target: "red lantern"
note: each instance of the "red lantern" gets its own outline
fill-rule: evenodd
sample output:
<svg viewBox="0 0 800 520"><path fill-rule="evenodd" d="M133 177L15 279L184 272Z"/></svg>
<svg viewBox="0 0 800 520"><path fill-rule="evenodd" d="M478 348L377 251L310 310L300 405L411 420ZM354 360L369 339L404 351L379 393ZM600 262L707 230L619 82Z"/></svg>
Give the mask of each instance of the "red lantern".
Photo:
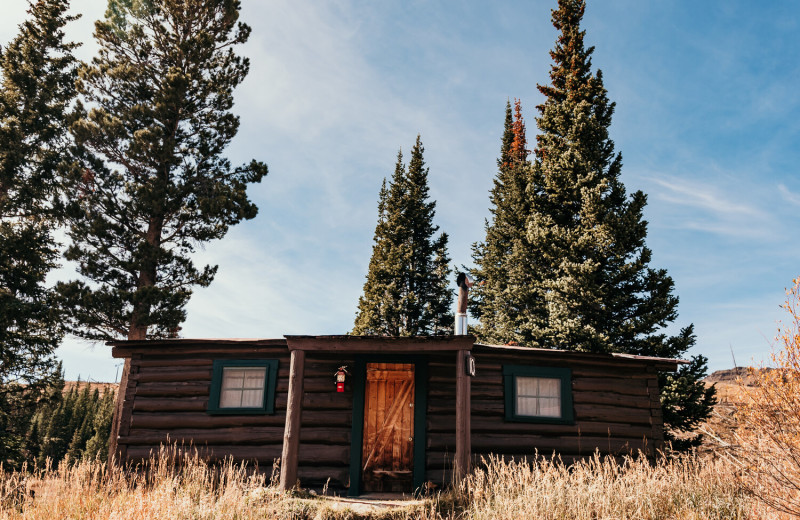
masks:
<svg viewBox="0 0 800 520"><path fill-rule="evenodd" d="M341 366L335 374L336 388L338 393L344 392L344 386L347 373L346 366Z"/></svg>

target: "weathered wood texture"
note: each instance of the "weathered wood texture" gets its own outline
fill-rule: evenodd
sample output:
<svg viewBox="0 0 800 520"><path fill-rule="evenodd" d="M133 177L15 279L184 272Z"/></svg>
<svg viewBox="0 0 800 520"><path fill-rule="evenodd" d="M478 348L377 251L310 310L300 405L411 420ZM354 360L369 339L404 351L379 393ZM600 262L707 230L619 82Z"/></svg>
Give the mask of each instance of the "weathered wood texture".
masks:
<svg viewBox="0 0 800 520"><path fill-rule="evenodd" d="M470 335L460 336L423 336L401 337L373 336L286 336L289 350L297 350L314 351L326 354L336 353L340 355L358 353L373 354L377 353L386 354L390 353L403 354L444 351L470 350L475 342L475 337Z"/></svg>
<svg viewBox="0 0 800 520"><path fill-rule="evenodd" d="M482 352L475 349L471 354L476 358L477 374L471 381L471 443L473 460L494 455L518 459L558 453L566 461L594 454L595 449L604 454L621 455L641 450L650 455L663 443L661 412L655 367L642 361L588 359L583 362L576 356L541 356L526 352ZM507 422L504 417L503 365L571 367L575 423L570 425ZM445 482L452 477L456 447L456 378L453 370L454 360L438 355L429 362L429 387L427 417L427 478L437 483Z"/></svg>
<svg viewBox="0 0 800 520"><path fill-rule="evenodd" d="M300 440L300 433L303 399L303 394L305 371L305 351L299 350L291 352L288 394L286 409L286 420L283 439L281 462L281 471L279 489L283 491L288 491L294 487L297 481L298 455Z"/></svg>
<svg viewBox="0 0 800 520"><path fill-rule="evenodd" d="M455 455L456 413L456 373L455 368L456 362L455 353L443 353L430 356L428 364L428 389L426 419L426 480L431 481L439 485L449 482L452 477L453 462ZM431 451L430 445L441 444L443 438L452 442L441 451ZM434 424L439 425L438 429L430 428ZM439 417L446 417L445 421L439 421Z"/></svg>
<svg viewBox="0 0 800 520"><path fill-rule="evenodd" d="M471 380L466 371L466 357L470 355L468 351L458 351L456 355L455 365L456 379L456 398L455 402L456 430L455 442L454 475L457 481L469 472L471 451L471 427L470 423L471 411Z"/></svg>
<svg viewBox="0 0 800 520"><path fill-rule="evenodd" d="M160 445L177 443L184 450L196 450L199 455L215 460L230 456L237 460L256 461L263 470L270 470L275 460L280 458L284 433L289 369L289 353L285 344L211 343L184 342L155 349L145 346L118 350L131 356L131 367L119 431L119 452L124 455L123 460L139 460L158 453ZM280 362L274 415L211 415L207 413L214 359L276 359ZM304 434L304 442L321 447L329 437L326 431L310 428Z"/></svg>
<svg viewBox="0 0 800 520"><path fill-rule="evenodd" d="M363 433L362 461L363 491L411 492L413 480L414 382L414 364L380 363L367 363L366 373L365 405Z"/></svg>
<svg viewBox="0 0 800 520"><path fill-rule="evenodd" d="M108 464L112 465L116 463L124 463L127 459L127 446L119 442L120 438L128 435L130 428L133 409L132 405L135 399L137 382L135 378L138 372L138 367L133 363L141 358L138 354L125 361L112 419L112 429L110 434Z"/></svg>
<svg viewBox="0 0 800 520"><path fill-rule="evenodd" d="M301 434L298 463L298 477L303 487L321 487L327 484L328 488L334 490L344 490L349 484L350 447L353 403L353 375L347 376L343 393L336 392L335 374L340 366L347 366L352 373L354 366L354 359L338 354L325 354L310 351L306 353L305 370L305 382ZM324 442L312 440L305 432L323 429L329 433ZM314 446L318 447L318 451L309 450Z"/></svg>
<svg viewBox="0 0 800 520"><path fill-rule="evenodd" d="M131 373L122 414L127 421L127 430L120 428L119 451L125 453L125 460L139 460L157 453L161 444L177 443L197 450L199 454L213 460L229 455L236 460L256 461L262 469L269 470L281 456L285 430L289 380L290 356L286 347L279 345L217 344L211 343L199 344L183 343L174 347L182 351L139 347L132 355ZM311 354L306 355L302 414L297 476L304 486L321 486L328 483L330 489L344 489L348 484L352 405L352 378L348 378L344 393L336 393L334 375L339 366L348 365L352 370L354 362L339 355L328 356ZM214 359L279 359L274 415L211 415L207 413Z"/></svg>
<svg viewBox="0 0 800 520"><path fill-rule="evenodd" d="M656 365L641 361L563 354L538 355L530 352L490 351L476 347L472 352L477 362L477 376L471 379L470 431L473 461L491 453L516 458L559 453L565 461L592 454L594 450L617 455L641 449L651 454L663 441ZM157 452L160 444L178 442L195 447L211 459L232 455L236 460L253 460L268 471L281 456L285 428L289 373L289 350L284 343L195 343L184 341L157 348L141 344L119 346L114 353L130 355L130 370L120 411L118 453L122 461L143 458ZM349 485L350 444L353 403L353 376L348 378L343 394L335 391L334 373L342 364L354 368L354 354L315 352L306 352L303 404L297 475L303 486L343 489ZM505 364L571 367L575 424L567 425L505 422L502 368ZM433 351L428 354L426 429L426 479L440 484L451 478L456 447L456 360L454 351ZM214 359L279 359L274 415L208 415L207 410Z"/></svg>

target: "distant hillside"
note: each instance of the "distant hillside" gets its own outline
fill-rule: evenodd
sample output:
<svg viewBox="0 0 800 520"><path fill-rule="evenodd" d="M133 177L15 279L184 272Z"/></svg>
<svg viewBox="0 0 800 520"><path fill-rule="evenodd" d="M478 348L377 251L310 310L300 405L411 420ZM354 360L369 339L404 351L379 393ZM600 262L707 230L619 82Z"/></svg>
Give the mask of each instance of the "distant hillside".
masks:
<svg viewBox="0 0 800 520"><path fill-rule="evenodd" d="M707 383L718 383L737 384L737 380L741 379L745 386L752 386L752 375L751 368L745 367L738 367L736 368L716 371L703 380ZM756 373L764 371L771 371L775 368L761 368L755 370Z"/></svg>
<svg viewBox="0 0 800 520"><path fill-rule="evenodd" d="M703 380L708 385L715 384L717 391L717 395L718 403L716 407L716 412L728 415L733 412L732 405L741 399L740 390L740 382L747 386L751 386L752 375L749 374L747 367L737 367L737 368L715 371Z"/></svg>
<svg viewBox="0 0 800 520"><path fill-rule="evenodd" d="M713 415L701 428L713 432L715 436L720 434L725 435L730 433L735 424L732 420L736 410L736 406L747 400L748 388L754 387L754 379L757 374L766 371L776 370L772 368L764 368L754 369L746 367L739 367L731 369L716 371L703 380L708 385L714 384L716 386L718 403L715 407ZM715 450L718 446L712 438L706 436L703 448L707 450Z"/></svg>
<svg viewBox="0 0 800 520"><path fill-rule="evenodd" d="M712 373L712 374L705 378L705 382L710 383L724 382L729 383L736 383L737 378L745 378L748 374L748 369L745 367L738 367L733 369L719 370Z"/></svg>
<svg viewBox="0 0 800 520"><path fill-rule="evenodd" d="M68 392L77 385L80 384L81 389L88 384L90 385L90 390L93 391L97 389L101 395L110 390L116 392L118 388L118 383L95 382L75 381L65 381L64 393Z"/></svg>
<svg viewBox="0 0 800 520"><path fill-rule="evenodd" d="M773 368L764 368L754 369L746 367L737 367L737 368L715 371L703 380L708 385L715 384L717 389L717 394L719 402L716 408L725 408L728 412L732 411L729 407L742 399L742 389L753 386L754 375L764 371L776 370Z"/></svg>

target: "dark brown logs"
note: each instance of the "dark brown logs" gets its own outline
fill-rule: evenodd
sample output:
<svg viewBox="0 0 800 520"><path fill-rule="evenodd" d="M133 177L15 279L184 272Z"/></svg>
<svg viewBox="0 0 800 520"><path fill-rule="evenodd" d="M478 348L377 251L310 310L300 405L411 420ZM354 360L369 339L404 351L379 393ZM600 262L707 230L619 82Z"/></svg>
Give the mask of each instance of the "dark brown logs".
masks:
<svg viewBox="0 0 800 520"><path fill-rule="evenodd" d="M132 445L147 445L167 443L187 443L191 442L196 445L235 444L278 444L282 445L284 428L279 426L268 427L235 427L208 429L180 428L167 430L155 429L146 429L132 430L129 435L120 438L120 443ZM301 442L305 444L321 443L328 444L349 445L350 439L350 433L347 429L313 428L306 427L301 430Z"/></svg>
<svg viewBox="0 0 800 520"><path fill-rule="evenodd" d="M137 395L133 408L134 412L203 412L207 410L208 406L208 398L204 396L195 396L174 398L168 397L146 397Z"/></svg>
<svg viewBox="0 0 800 520"><path fill-rule="evenodd" d="M169 383L165 382L151 383L140 383L137 387L137 396L168 397L199 396L203 396L207 398L209 395L210 381L205 381L201 382L179 382Z"/></svg>
<svg viewBox="0 0 800 520"><path fill-rule="evenodd" d="M158 370L151 366L146 369L131 377L140 383L149 382L171 382L194 381L211 381L211 368L204 369L200 369L189 367L180 368L180 367L169 370Z"/></svg>
<svg viewBox="0 0 800 520"><path fill-rule="evenodd" d="M344 487L349 477L349 470L347 467L335 466L303 466L301 465L298 470L298 475L304 485L310 484L326 484L330 478L331 482L338 483L339 486Z"/></svg>
<svg viewBox="0 0 800 520"><path fill-rule="evenodd" d="M227 457L231 457L235 460L254 460L260 463L267 462L271 463L281 455L281 444L261 446L230 445L196 446L177 446L178 452L191 455L195 453L200 457L212 460L221 460ZM332 446L316 444L303 447L304 462L309 465L339 465L344 466L349 463L349 446ZM130 445L128 449L128 455L130 459L146 459L159 453L160 447L154 446Z"/></svg>
<svg viewBox="0 0 800 520"><path fill-rule="evenodd" d="M471 422L472 436L485 432L492 433L507 433L511 435L537 434L558 435L609 435L640 438L651 433L651 427L647 425L633 425L626 423L602 422L581 421L573 425L553 424L542 424L519 422L506 422L502 419L473 416ZM445 414L429 415L427 420L428 426L428 435L432 436L441 433L455 433L455 415L451 414Z"/></svg>

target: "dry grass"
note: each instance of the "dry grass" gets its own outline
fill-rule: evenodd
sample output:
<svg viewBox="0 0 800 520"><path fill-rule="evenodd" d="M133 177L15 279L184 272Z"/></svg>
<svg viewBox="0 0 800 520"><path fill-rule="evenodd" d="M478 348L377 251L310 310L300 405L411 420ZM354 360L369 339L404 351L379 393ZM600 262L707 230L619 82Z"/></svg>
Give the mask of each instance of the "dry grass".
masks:
<svg viewBox="0 0 800 520"><path fill-rule="evenodd" d="M653 465L644 458L636 459L626 458L620 463L613 459L596 456L569 467L546 460L534 465L511 463L493 460L462 484L461 493L468 504L466 518L475 519L601 519L724 519L773 518L765 511L752 510L754 504L742 492L729 465L713 458L689 456L670 459L663 458Z"/></svg>
<svg viewBox="0 0 800 520"><path fill-rule="evenodd" d="M778 518L744 494L730 465L720 460L692 457L665 459L653 464L643 460L628 459L622 462L596 457L568 468L558 461L541 459L533 464L491 460L462 482L456 489L401 508L359 508L336 500L278 493L267 477L231 463L211 467L195 457L177 466L167 452L135 471L108 470L102 462L84 462L55 471L46 470L31 474L3 473L0 488L4 497L0 506L0 518L5 519L230 519L391 519L410 518L433 519L660 519L721 519ZM22 491L13 493L13 488L36 491L35 499Z"/></svg>

